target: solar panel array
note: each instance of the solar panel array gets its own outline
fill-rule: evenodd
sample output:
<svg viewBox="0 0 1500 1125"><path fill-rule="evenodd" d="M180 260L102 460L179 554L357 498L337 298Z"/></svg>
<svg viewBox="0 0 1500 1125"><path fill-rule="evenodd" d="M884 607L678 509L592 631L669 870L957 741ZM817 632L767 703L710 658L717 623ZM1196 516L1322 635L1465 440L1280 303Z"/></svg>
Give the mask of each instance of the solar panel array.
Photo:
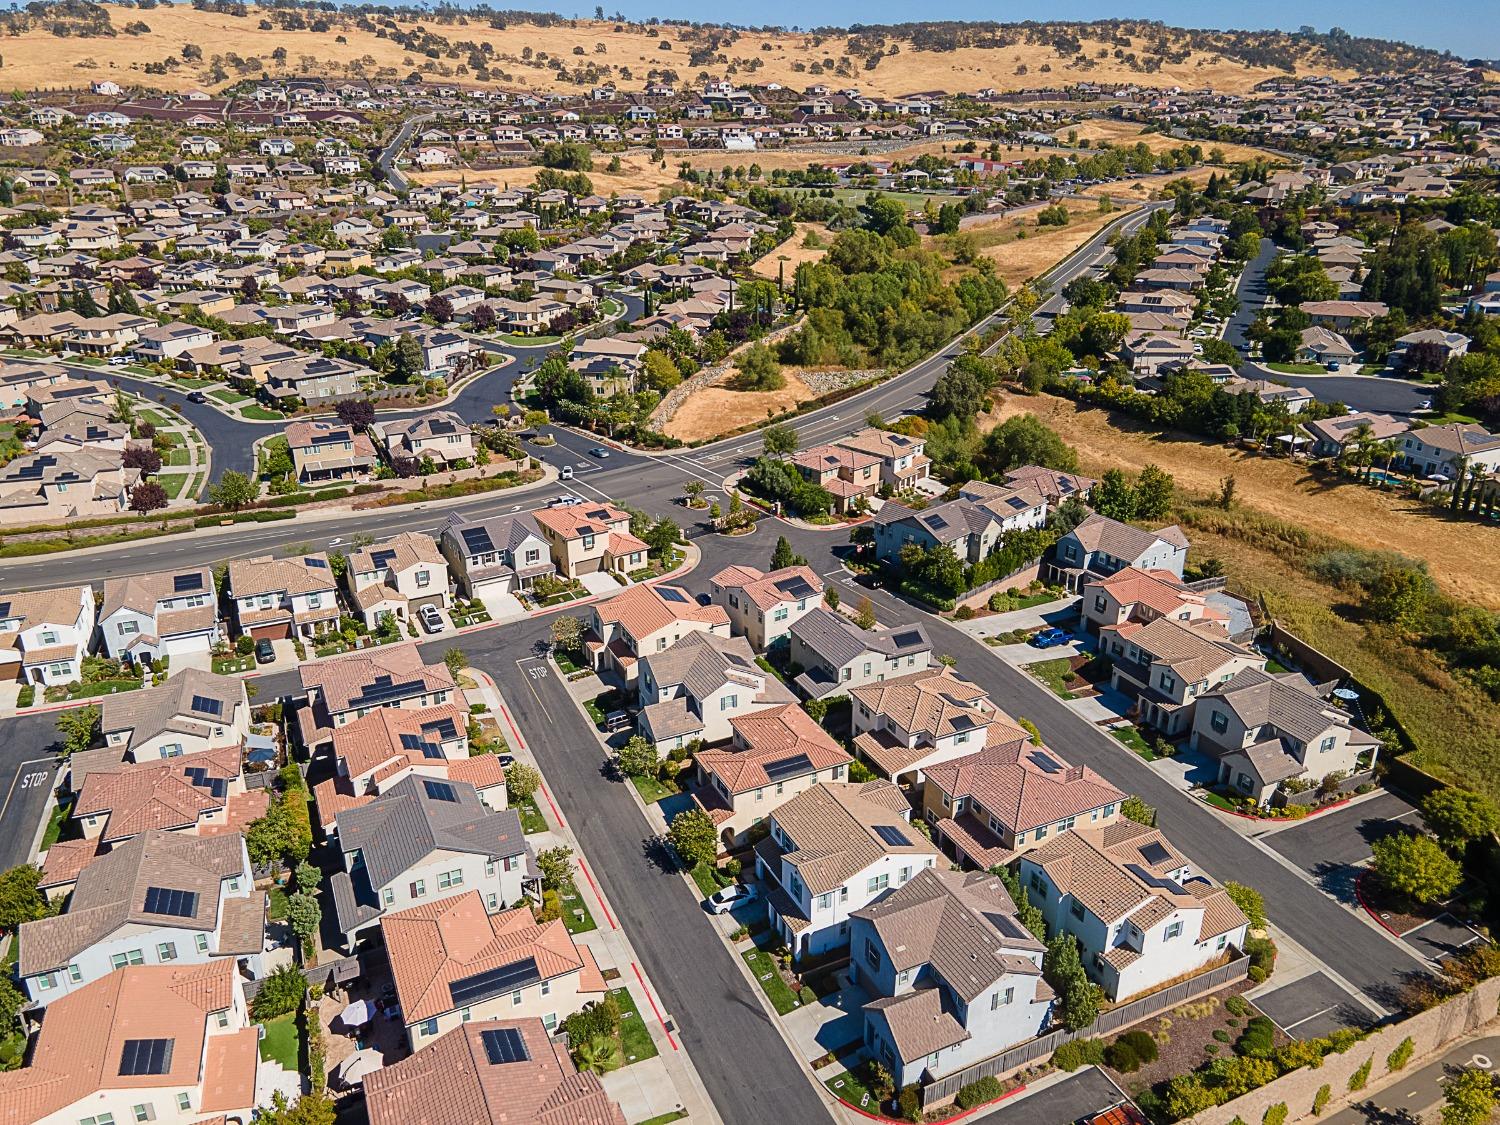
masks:
<svg viewBox="0 0 1500 1125"><path fill-rule="evenodd" d="M901 847L910 846L911 841L901 829L891 825L874 825L873 830L879 839L888 845Z"/></svg>
<svg viewBox="0 0 1500 1125"><path fill-rule="evenodd" d="M375 678L373 682L363 688L360 696L351 701L351 707L366 706L413 694L420 694L424 687L423 681L407 681L395 684L390 676L383 675Z"/></svg>
<svg viewBox="0 0 1500 1125"><path fill-rule="evenodd" d="M794 576L777 582L776 586L786 597L799 599L811 597L815 592L809 582L803 576Z"/></svg>
<svg viewBox="0 0 1500 1125"><path fill-rule="evenodd" d="M469 553L476 554L489 552L495 549L487 529L481 526L465 528L461 530L460 534Z"/></svg>
<svg viewBox="0 0 1500 1125"><path fill-rule="evenodd" d="M940 515L935 514L927 517L927 522L933 527L939 529L945 529L948 525L946 519Z"/></svg>
<svg viewBox="0 0 1500 1125"><path fill-rule="evenodd" d="M661 586L656 588L658 594L666 601L674 603L686 603L688 600L687 596L680 590L670 587Z"/></svg>
<svg viewBox="0 0 1500 1125"><path fill-rule="evenodd" d="M421 730L424 735L445 740L456 738L458 733L455 722L450 718L445 718L434 722L423 724Z"/></svg>
<svg viewBox="0 0 1500 1125"><path fill-rule="evenodd" d="M428 779L423 779L423 787L428 798L432 800L452 803L456 803L458 799L456 791L453 786L445 782Z"/></svg>
<svg viewBox="0 0 1500 1125"><path fill-rule="evenodd" d="M482 1031L481 1039L489 1064L493 1065L529 1061L531 1057L523 1035L513 1027Z"/></svg>
<svg viewBox="0 0 1500 1125"><path fill-rule="evenodd" d="M223 711L223 700L199 695L193 695L191 705L191 710L197 713L217 717L222 717Z"/></svg>
<svg viewBox="0 0 1500 1125"><path fill-rule="evenodd" d="M534 956L515 962L456 980L449 985L450 997L454 1007L470 1006L480 1001L507 993L540 980L540 976Z"/></svg>
<svg viewBox="0 0 1500 1125"><path fill-rule="evenodd" d="M763 767L768 778L773 781L781 780L787 777L800 775L812 770L812 764L809 757L805 754L798 754L785 758L776 760L768 763Z"/></svg>
<svg viewBox="0 0 1500 1125"><path fill-rule="evenodd" d="M1045 753L1033 752L1029 757L1032 762L1045 773L1050 774L1060 772L1062 768L1058 761Z"/></svg>
<svg viewBox="0 0 1500 1125"><path fill-rule="evenodd" d="M328 563L321 559L306 556L303 560L305 567L316 569L328 569Z"/></svg>
<svg viewBox="0 0 1500 1125"><path fill-rule="evenodd" d="M922 636L919 632L913 631L906 631L895 635L893 639L895 645L899 647L907 647L920 644L922 641Z"/></svg>
<svg viewBox="0 0 1500 1125"><path fill-rule="evenodd" d="M196 892L150 886L146 890L144 912L152 914L175 917L193 917L196 913L199 896Z"/></svg>
<svg viewBox="0 0 1500 1125"><path fill-rule="evenodd" d="M119 1069L120 1076L165 1075L171 1070L174 1040L162 1038L130 1039L124 1042Z"/></svg>
<svg viewBox="0 0 1500 1125"><path fill-rule="evenodd" d="M201 573L194 573L178 574L173 577L173 585L174 593L185 593L202 590L203 582Z"/></svg>
<svg viewBox="0 0 1500 1125"><path fill-rule="evenodd" d="M1171 855L1159 841L1150 841L1141 850L1141 855L1146 861L1154 866L1158 865L1170 859Z"/></svg>
<svg viewBox="0 0 1500 1125"><path fill-rule="evenodd" d="M371 557L372 565L377 569L383 569L396 557L397 551L389 549L381 549L372 552Z"/></svg>

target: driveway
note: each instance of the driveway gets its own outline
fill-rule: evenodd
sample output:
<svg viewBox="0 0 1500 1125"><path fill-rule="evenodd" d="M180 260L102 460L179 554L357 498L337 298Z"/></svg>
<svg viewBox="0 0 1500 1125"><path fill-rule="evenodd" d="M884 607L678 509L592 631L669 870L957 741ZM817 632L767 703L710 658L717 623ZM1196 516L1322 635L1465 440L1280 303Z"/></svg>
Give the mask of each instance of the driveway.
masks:
<svg viewBox="0 0 1500 1125"><path fill-rule="evenodd" d="M1083 1118L1097 1115L1128 1101L1127 1097L1101 1069L1090 1066L1039 1090L1005 1102L989 1112L968 1120L968 1125L1064 1125Z"/></svg>

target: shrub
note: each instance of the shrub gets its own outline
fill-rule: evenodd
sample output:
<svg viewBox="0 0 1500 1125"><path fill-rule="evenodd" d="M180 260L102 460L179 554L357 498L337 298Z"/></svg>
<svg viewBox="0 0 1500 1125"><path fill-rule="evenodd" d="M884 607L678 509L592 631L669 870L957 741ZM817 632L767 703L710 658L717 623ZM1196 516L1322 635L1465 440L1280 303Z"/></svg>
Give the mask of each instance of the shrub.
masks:
<svg viewBox="0 0 1500 1125"><path fill-rule="evenodd" d="M1251 937L1246 939L1244 951L1252 959L1248 977L1255 983L1260 983L1267 979L1274 968L1277 952L1274 943L1268 938Z"/></svg>
<svg viewBox="0 0 1500 1125"><path fill-rule="evenodd" d="M1270 1019L1264 1016L1257 1016L1249 1020L1244 1030L1234 1045L1236 1054L1257 1058L1270 1058L1275 1048L1275 1026Z"/></svg>
<svg viewBox="0 0 1500 1125"><path fill-rule="evenodd" d="M1222 1027L1212 1032L1212 1038L1221 1043L1227 1043L1231 1038L1228 1031Z"/></svg>
<svg viewBox="0 0 1500 1125"><path fill-rule="evenodd" d="M1410 1037L1406 1037L1387 1057L1387 1067L1390 1072L1398 1072L1406 1066L1414 1054L1414 1040Z"/></svg>
<svg viewBox="0 0 1500 1125"><path fill-rule="evenodd" d="M1147 1031L1136 1029L1127 1032L1118 1038L1117 1042L1128 1042L1143 1064L1150 1064L1158 1059L1158 1048L1155 1040Z"/></svg>
<svg viewBox="0 0 1500 1125"><path fill-rule="evenodd" d="M1318 1090L1314 1096L1312 1104L1312 1112L1315 1116L1319 1116L1331 1098L1331 1089L1330 1085L1325 1083Z"/></svg>
<svg viewBox="0 0 1500 1125"><path fill-rule="evenodd" d="M1267 1108L1262 1120L1262 1125L1284 1125L1289 1111L1285 1102L1279 1102Z"/></svg>
<svg viewBox="0 0 1500 1125"><path fill-rule="evenodd" d="M1367 1084L1372 1068L1373 1058L1366 1060L1350 1077L1348 1081L1348 1089L1352 1092L1363 1090Z"/></svg>
<svg viewBox="0 0 1500 1125"><path fill-rule="evenodd" d="M264 981L251 1003L251 1015L258 1021L269 1020L296 1010L300 1004L306 989L306 981L301 971L291 964L284 964L275 969Z"/></svg>
<svg viewBox="0 0 1500 1125"><path fill-rule="evenodd" d="M1225 1008L1232 1016L1243 1017L1249 1015L1251 1009L1249 1003L1241 996L1235 995L1227 998L1224 1003Z"/></svg>
<svg viewBox="0 0 1500 1125"><path fill-rule="evenodd" d="M242 656L250 655L254 649L255 641L250 635L246 634L236 639L235 645L235 649L238 654Z"/></svg>
<svg viewBox="0 0 1500 1125"><path fill-rule="evenodd" d="M923 1118L920 1087L914 1083L901 1089L898 1098L898 1111L902 1120L910 1122L920 1122Z"/></svg>
<svg viewBox="0 0 1500 1125"><path fill-rule="evenodd" d="M1097 1065L1104 1062L1104 1047L1097 1039L1077 1039L1063 1044L1053 1053L1052 1062L1061 1069L1067 1071L1074 1071L1085 1065Z"/></svg>
<svg viewBox="0 0 1500 1125"><path fill-rule="evenodd" d="M970 1109L997 1099L1004 1093L1003 1088L998 1079L992 1076L987 1076L960 1088L955 1100L961 1109Z"/></svg>
<svg viewBox="0 0 1500 1125"><path fill-rule="evenodd" d="M1139 1069L1142 1063L1131 1044L1121 1039L1109 1044L1105 1049L1105 1061L1112 1068L1122 1073L1130 1073Z"/></svg>

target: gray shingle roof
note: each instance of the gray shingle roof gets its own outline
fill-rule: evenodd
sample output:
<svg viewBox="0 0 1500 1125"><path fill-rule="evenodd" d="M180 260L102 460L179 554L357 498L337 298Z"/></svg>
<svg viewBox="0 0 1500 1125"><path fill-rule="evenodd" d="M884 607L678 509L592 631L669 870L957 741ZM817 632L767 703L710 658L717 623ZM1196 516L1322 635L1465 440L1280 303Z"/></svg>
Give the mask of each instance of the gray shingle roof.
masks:
<svg viewBox="0 0 1500 1125"><path fill-rule="evenodd" d="M890 657L931 650L932 644L921 624L894 630L863 630L840 614L821 608L814 608L792 625L791 633L832 667L841 667L869 650Z"/></svg>

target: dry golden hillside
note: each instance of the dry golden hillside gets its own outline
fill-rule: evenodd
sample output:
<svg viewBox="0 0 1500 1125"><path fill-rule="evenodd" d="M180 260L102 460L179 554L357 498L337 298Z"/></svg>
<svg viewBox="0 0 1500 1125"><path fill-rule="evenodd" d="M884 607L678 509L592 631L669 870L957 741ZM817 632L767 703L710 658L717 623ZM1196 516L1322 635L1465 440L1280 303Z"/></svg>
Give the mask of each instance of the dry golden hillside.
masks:
<svg viewBox="0 0 1500 1125"><path fill-rule="evenodd" d="M1166 32L1175 53L1152 74L1130 66L1127 59L1151 55L1151 44L1116 31L1113 41L1080 36L1077 50L1023 40L999 46L964 46L944 51L922 50L894 35L884 40L875 69L864 68L871 44L839 35L745 33L585 21L493 27L474 18L374 22L348 11L293 13L310 26L300 31L260 25L288 15L252 8L242 17L179 6L141 9L104 5L116 35L60 38L39 25L0 40L0 83L19 89L79 86L99 77L161 90L216 89L263 73L397 79L419 69L430 78L507 87L576 90L609 80L626 89L640 89L652 72L673 71L680 83L692 83L703 73L759 85L779 83L798 91L819 80L836 87L852 85L879 97L927 91L970 92L989 87L1004 90L1059 85L1078 80L1243 90L1283 72L1188 47L1178 32ZM1343 76L1351 72L1308 60L1304 53L1301 70ZM185 45L201 48L202 58L182 59ZM316 19L328 20L328 30L310 30Z"/></svg>

